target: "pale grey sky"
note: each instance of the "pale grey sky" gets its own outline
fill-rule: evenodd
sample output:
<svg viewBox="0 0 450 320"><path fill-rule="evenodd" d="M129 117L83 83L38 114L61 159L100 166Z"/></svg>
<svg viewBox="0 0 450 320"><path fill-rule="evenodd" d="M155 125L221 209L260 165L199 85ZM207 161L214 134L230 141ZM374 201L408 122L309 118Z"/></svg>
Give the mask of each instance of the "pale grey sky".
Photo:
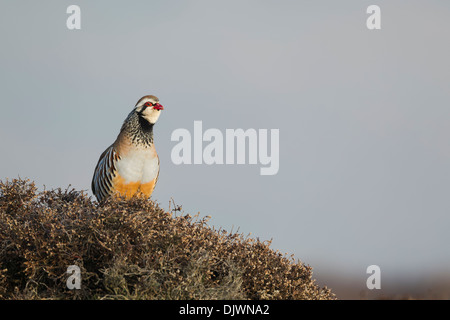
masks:
<svg viewBox="0 0 450 320"><path fill-rule="evenodd" d="M166 210L171 197L189 213L213 216L210 223L228 230L234 227L261 239L273 239L273 248L289 253L314 267L315 274L333 272L364 278L367 265L378 264L385 276L409 275L418 276L429 270L450 271L450 196L450 64L449 60L450 2L436 1L232 1L1 1L0 22L1 43L0 57L2 101L0 127L2 150L0 178L27 177L48 188L72 186L88 191L95 165L101 152L114 141L124 119L139 98L146 94L156 94L165 108L155 128L155 142L161 161L160 178L153 196ZM204 128L233 129L280 129L280 169L276 176L260 176L259 165L173 165L169 156L175 143L170 140L171 133L179 127L193 131L194 120L201 120ZM366 28L366 7L372 4L381 6L382 30L370 31ZM73 3L81 7L81 30L68 30L66 8Z"/></svg>

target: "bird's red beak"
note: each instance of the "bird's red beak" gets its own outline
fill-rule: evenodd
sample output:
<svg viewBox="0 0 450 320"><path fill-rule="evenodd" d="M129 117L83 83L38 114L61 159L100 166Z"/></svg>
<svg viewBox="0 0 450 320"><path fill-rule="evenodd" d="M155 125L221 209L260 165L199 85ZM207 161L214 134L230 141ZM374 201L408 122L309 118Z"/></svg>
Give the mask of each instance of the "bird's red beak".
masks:
<svg viewBox="0 0 450 320"><path fill-rule="evenodd" d="M153 109L159 110L163 110L164 109L162 105L158 103L156 103L153 107Z"/></svg>

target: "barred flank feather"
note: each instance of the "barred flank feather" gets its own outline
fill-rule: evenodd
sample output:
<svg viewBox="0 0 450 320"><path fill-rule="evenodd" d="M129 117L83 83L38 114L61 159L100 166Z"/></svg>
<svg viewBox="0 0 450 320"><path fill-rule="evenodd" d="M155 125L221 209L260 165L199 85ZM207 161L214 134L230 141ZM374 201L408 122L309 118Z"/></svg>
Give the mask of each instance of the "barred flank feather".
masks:
<svg viewBox="0 0 450 320"><path fill-rule="evenodd" d="M117 172L115 165L120 158L112 145L104 151L100 157L94 172L94 174L91 186L94 194L97 197L98 201L101 201L113 193L113 188L112 179L116 176Z"/></svg>

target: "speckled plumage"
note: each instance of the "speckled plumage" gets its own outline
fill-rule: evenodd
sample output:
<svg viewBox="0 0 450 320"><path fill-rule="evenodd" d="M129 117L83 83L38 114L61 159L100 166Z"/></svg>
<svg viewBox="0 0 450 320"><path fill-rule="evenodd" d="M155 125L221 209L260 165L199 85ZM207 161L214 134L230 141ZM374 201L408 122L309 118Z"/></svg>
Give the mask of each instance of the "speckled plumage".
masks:
<svg viewBox="0 0 450 320"><path fill-rule="evenodd" d="M137 145L142 145L146 147L150 147L153 143L153 124L148 123L147 121L138 115L138 113L133 110L128 116L124 122L121 129L121 134L127 135L131 138L133 143Z"/></svg>

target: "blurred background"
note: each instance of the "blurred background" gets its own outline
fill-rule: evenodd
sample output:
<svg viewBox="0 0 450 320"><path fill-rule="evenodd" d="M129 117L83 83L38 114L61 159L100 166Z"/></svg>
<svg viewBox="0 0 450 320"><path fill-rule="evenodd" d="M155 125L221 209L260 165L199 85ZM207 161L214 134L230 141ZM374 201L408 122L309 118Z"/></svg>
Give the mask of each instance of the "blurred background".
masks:
<svg viewBox="0 0 450 320"><path fill-rule="evenodd" d="M0 82L1 94L0 133L1 144L0 179L23 177L34 180L39 188L73 187L91 193L90 182L99 156L115 139L123 121L140 97L147 94L156 94L165 108L155 128L155 143L161 162L159 181L152 198L168 211L171 199L188 214L211 215L211 225L272 241L272 247L312 266L318 284L330 286L340 299L378 298L383 297L449 298L450 278L450 165L450 58L450 2L438 1L268 1L84 1L1 1L0 13ZM169 138L176 128L185 128L192 132L194 120L202 120L204 129L280 129L280 169L276 176L260 176L258 165L173 165L170 156L174 144ZM381 289L369 291L366 286L366 267L374 264L381 268ZM367 30L367 7L373 3L381 7L381 30ZM73 4L81 7L81 30L68 30L66 8Z"/></svg>

